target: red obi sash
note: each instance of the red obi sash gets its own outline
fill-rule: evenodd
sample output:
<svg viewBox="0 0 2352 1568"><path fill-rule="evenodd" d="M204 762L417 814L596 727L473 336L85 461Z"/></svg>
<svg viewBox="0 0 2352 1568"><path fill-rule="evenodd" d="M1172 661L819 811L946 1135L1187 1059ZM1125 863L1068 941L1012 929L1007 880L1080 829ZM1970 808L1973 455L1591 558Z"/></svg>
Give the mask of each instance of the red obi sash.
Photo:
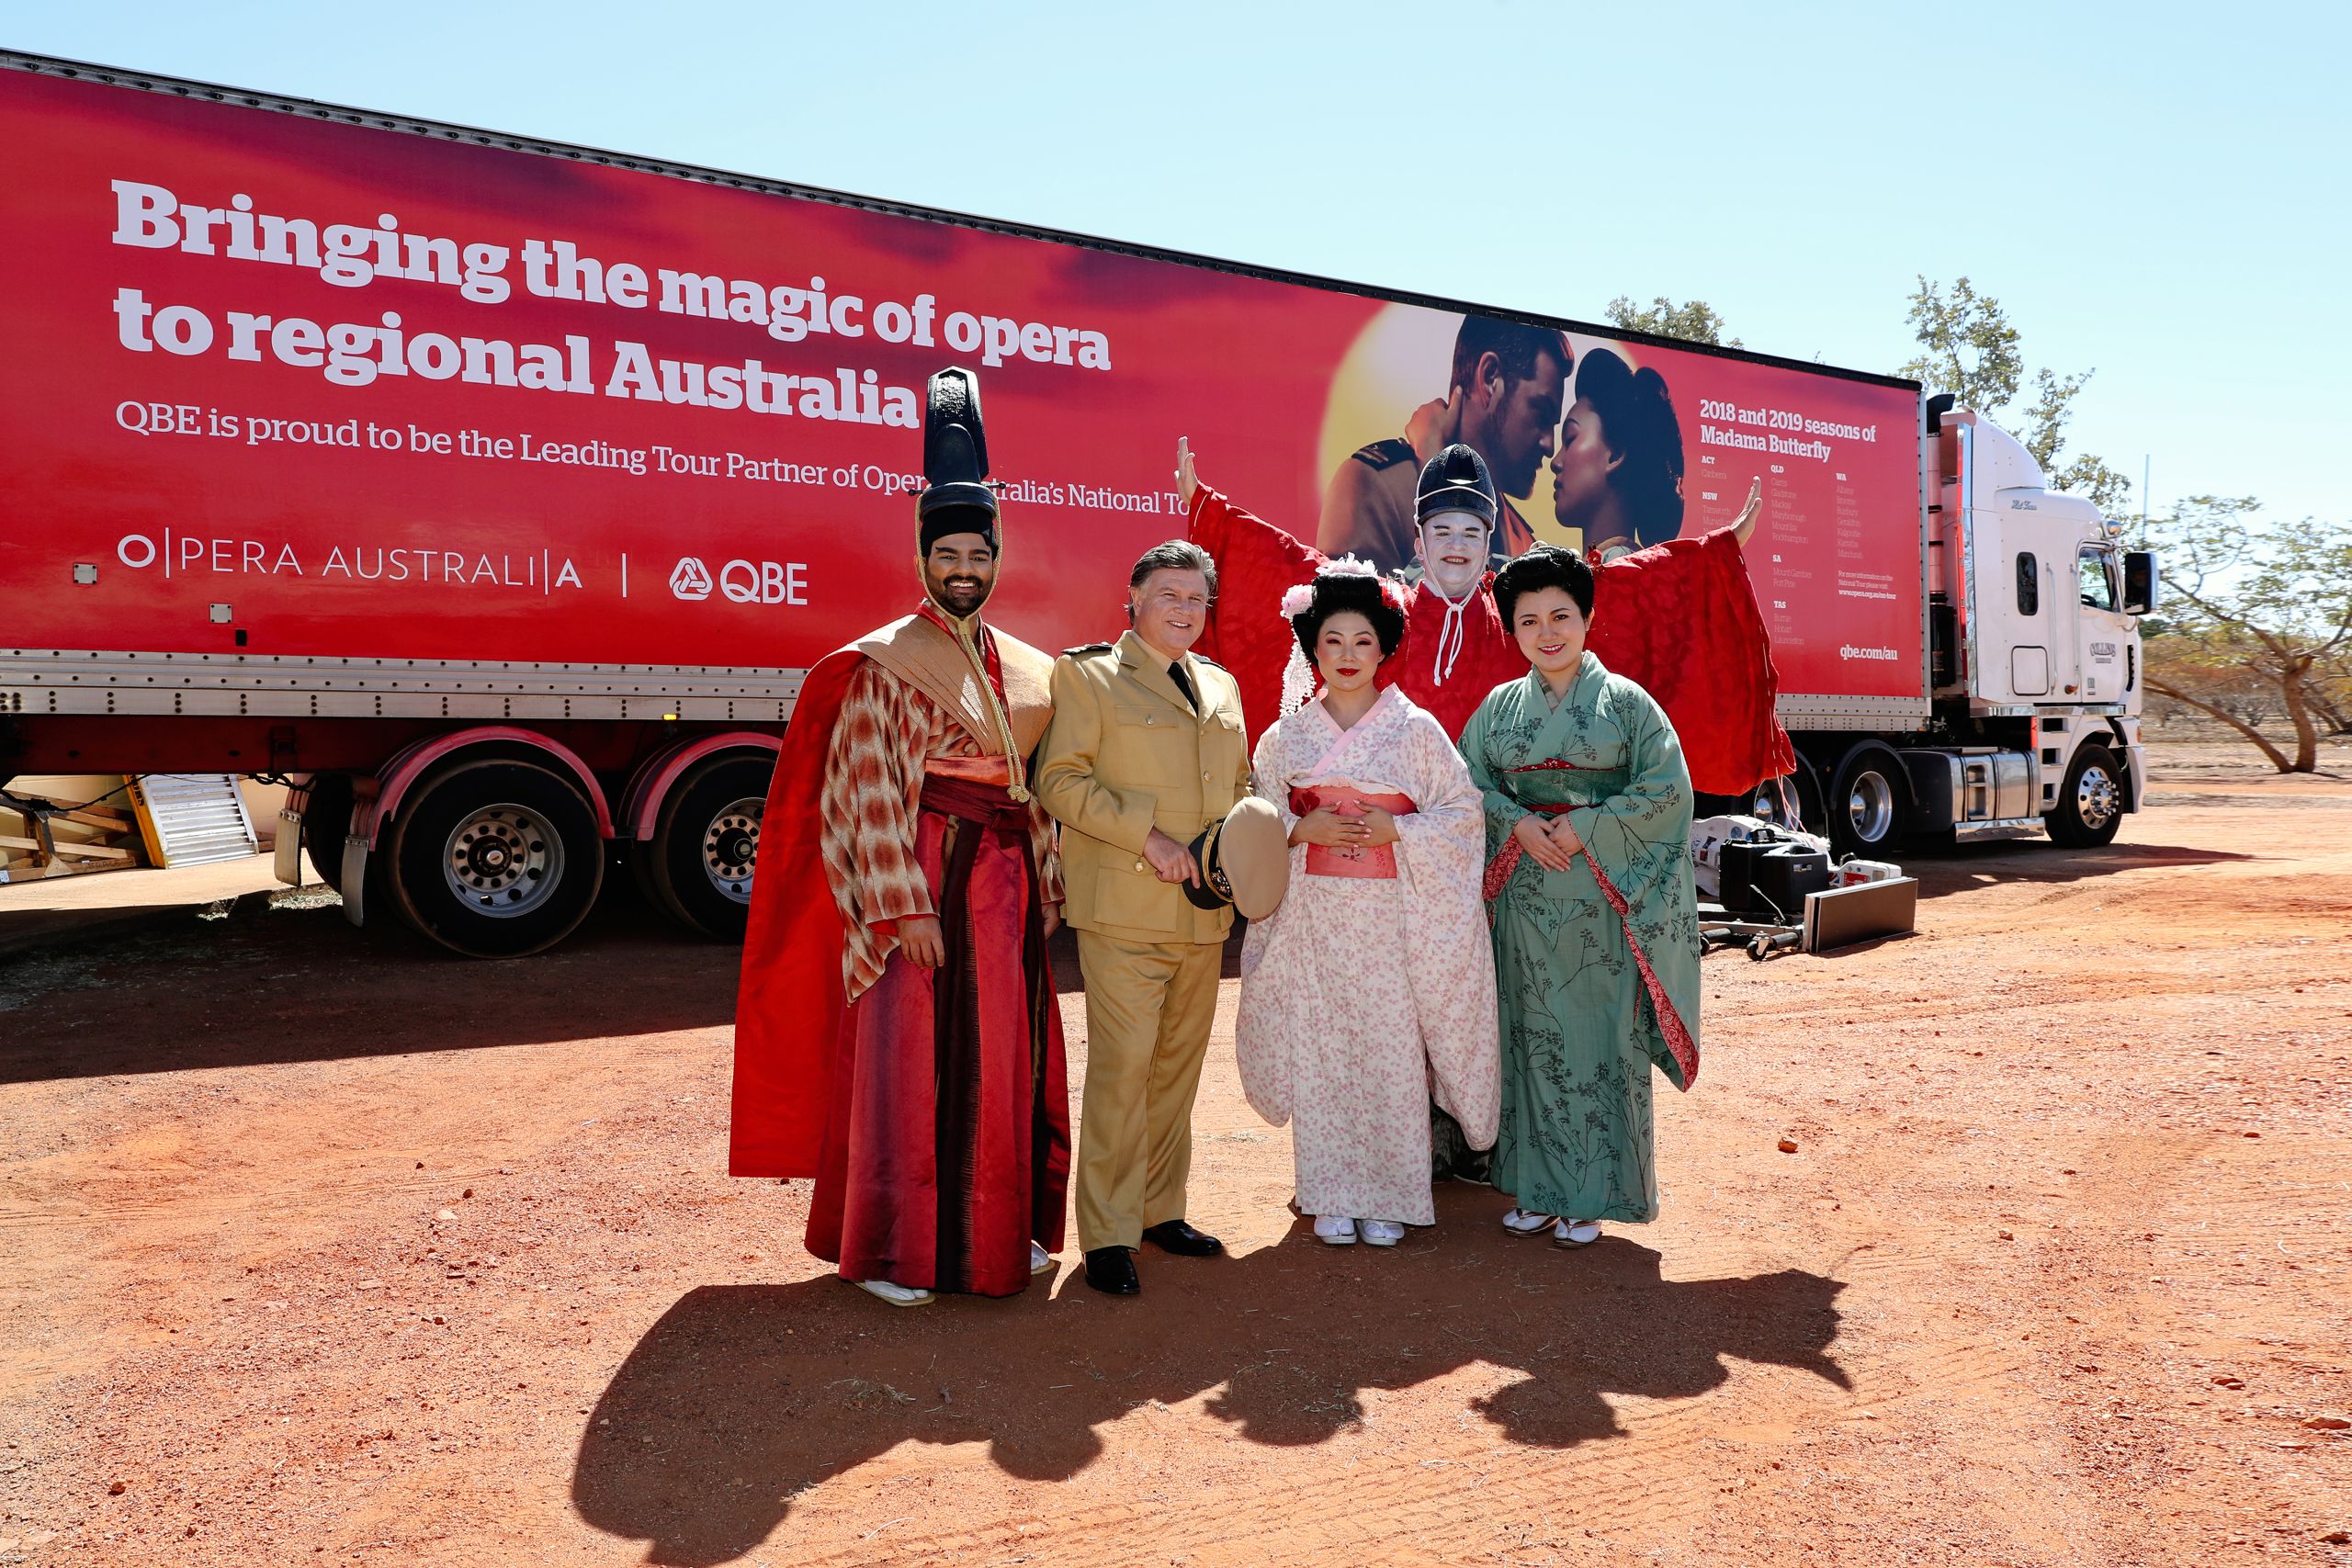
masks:
<svg viewBox="0 0 2352 1568"><path fill-rule="evenodd" d="M1294 787L1289 797L1292 812L1302 817L1319 807L1328 807L1344 818L1362 818L1367 807L1380 807L1394 816L1412 815L1418 808L1410 797L1401 794L1367 794L1349 786ZM1395 879L1397 874L1393 845L1361 847L1307 846L1305 870L1308 874L1355 878Z"/></svg>
<svg viewBox="0 0 2352 1568"><path fill-rule="evenodd" d="M1026 834L1031 814L1026 803L1013 801L1009 789L1009 773L1002 757L978 759L932 759L926 770L920 808L999 832Z"/></svg>

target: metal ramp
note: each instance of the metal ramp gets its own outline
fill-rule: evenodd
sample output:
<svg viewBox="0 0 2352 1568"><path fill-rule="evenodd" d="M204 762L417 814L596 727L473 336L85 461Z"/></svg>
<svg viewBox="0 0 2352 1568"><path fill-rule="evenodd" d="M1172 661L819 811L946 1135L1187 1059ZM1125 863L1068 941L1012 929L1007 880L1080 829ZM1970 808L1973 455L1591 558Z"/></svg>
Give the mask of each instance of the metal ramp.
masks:
<svg viewBox="0 0 2352 1568"><path fill-rule="evenodd" d="M140 827L153 864L164 867L215 863L258 853L258 843L234 775L151 774L133 777L130 788Z"/></svg>

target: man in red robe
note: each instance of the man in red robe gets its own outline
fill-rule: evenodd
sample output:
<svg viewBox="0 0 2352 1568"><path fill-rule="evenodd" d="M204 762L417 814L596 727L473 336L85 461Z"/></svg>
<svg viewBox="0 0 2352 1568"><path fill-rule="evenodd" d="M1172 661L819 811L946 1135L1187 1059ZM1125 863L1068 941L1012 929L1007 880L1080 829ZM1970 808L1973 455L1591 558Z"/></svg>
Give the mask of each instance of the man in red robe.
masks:
<svg viewBox="0 0 2352 1568"><path fill-rule="evenodd" d="M1061 1245L1069 1145L1064 1042L1046 940L1058 925L1062 891L1050 822L1028 792L1025 765L1050 717L1051 658L982 622L998 566L999 522L970 372L951 369L933 378L918 541L926 596L916 611L826 658L812 671L798 700L774 775L741 976L729 1171L738 1176L815 1178L805 1244L851 1281L893 1305L921 1305L941 1290L1001 1296L1019 1292Z"/></svg>
<svg viewBox="0 0 2352 1568"><path fill-rule="evenodd" d="M1669 541L1596 564L1597 593L1588 647L1612 671L1642 685L1665 709L1678 732L1696 791L1737 795L1793 770L1793 751L1774 711L1778 680L1735 527ZM1493 686L1525 675L1526 664L1496 609L1486 555L1471 535L1480 520L1491 530L1496 503L1484 462L1471 447L1446 446L1425 467L1419 485L1419 581L1410 592L1407 642L1380 671L1457 737ZM1192 537L1219 561L1222 587L1203 647L1235 676L1256 733L1279 711L1283 671L1295 639L1278 610L1283 592L1312 575L1327 558L1289 533L1245 511L1197 479L1188 442L1179 442L1177 483Z"/></svg>

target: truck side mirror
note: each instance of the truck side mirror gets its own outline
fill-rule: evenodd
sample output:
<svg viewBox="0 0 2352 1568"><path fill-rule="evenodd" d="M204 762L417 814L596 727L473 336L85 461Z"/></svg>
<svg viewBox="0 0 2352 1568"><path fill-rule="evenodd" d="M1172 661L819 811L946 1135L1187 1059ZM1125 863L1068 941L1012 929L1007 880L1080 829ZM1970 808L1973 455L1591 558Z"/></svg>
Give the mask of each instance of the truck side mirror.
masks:
<svg viewBox="0 0 2352 1568"><path fill-rule="evenodd" d="M2136 616L2150 615L2155 607L2158 576L2157 555L2152 551L2129 551L2123 555L2124 582L2121 608L2123 613Z"/></svg>

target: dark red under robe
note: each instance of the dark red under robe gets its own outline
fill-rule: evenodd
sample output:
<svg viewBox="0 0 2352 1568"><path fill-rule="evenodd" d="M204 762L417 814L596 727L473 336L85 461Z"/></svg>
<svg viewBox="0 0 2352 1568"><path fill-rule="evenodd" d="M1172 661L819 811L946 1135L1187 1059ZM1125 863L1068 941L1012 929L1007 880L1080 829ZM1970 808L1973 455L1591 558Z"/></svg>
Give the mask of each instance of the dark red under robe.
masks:
<svg viewBox="0 0 2352 1568"><path fill-rule="evenodd" d="M1736 536L1723 531L1665 542L1597 568L1595 606L1587 646L1611 671L1637 682L1659 703L1677 730L1696 791L1736 795L1793 770L1793 750L1774 710L1778 682L1765 629ZM1218 603L1199 649L1226 667L1238 683L1252 739L1278 716L1283 670L1296 639L1278 606L1286 589L1308 580L1327 557L1202 485L1189 512L1190 537L1212 555L1218 567ZM1525 675L1527 661L1503 626L1493 598L1491 574L1461 611L1462 648L1442 677L1436 663L1447 614L1447 602L1424 581L1413 588L1406 641L1377 674L1435 716L1455 739L1492 687Z"/></svg>

